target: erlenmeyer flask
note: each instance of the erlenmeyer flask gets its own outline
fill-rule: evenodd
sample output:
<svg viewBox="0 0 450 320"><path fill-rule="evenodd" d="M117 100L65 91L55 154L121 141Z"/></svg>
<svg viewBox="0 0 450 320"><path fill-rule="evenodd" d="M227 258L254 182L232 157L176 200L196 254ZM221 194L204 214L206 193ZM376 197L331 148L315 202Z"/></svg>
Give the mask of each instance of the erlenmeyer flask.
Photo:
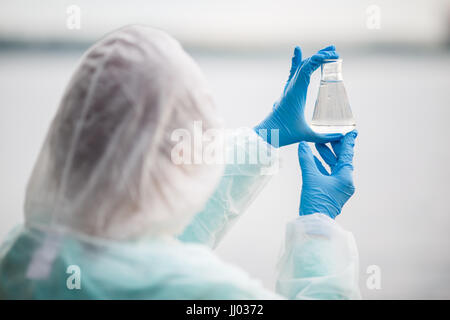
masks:
<svg viewBox="0 0 450 320"><path fill-rule="evenodd" d="M318 96L316 102L311 125L312 130L319 133L346 133L354 129L356 126L346 92L342 76L342 59L326 59L321 66L321 79Z"/></svg>

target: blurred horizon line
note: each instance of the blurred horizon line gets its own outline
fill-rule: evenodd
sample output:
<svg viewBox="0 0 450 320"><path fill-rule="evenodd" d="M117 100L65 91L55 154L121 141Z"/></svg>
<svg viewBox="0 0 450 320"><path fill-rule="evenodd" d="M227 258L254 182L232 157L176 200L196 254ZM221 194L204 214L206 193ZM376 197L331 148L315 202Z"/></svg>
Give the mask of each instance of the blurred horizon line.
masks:
<svg viewBox="0 0 450 320"><path fill-rule="evenodd" d="M450 42L438 43L431 45L424 45L416 43L403 43L399 44L385 43L360 43L320 42L302 41L295 44L287 42L283 43L251 44L243 45L222 45L192 42L180 40L181 44L186 50L201 53L241 54L258 52L263 55L271 55L285 52L287 48L293 48L297 45L301 46L303 50L317 50L326 45L333 44L337 46L338 50L350 50L355 53L398 53L415 55L416 54L430 54L446 52L450 51ZM0 37L0 52L22 51L61 52L72 52L85 51L96 42L100 39L70 41L55 39L51 40L23 39L9 39Z"/></svg>

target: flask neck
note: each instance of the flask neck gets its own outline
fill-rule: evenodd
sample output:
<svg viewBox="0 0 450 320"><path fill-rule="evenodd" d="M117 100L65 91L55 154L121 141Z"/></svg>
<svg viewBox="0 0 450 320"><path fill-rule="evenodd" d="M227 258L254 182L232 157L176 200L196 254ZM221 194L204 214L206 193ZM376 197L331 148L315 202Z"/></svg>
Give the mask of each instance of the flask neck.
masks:
<svg viewBox="0 0 450 320"><path fill-rule="evenodd" d="M340 59L328 59L323 61L323 63L321 67L321 80L324 81L341 81L343 80L342 73L342 60Z"/></svg>

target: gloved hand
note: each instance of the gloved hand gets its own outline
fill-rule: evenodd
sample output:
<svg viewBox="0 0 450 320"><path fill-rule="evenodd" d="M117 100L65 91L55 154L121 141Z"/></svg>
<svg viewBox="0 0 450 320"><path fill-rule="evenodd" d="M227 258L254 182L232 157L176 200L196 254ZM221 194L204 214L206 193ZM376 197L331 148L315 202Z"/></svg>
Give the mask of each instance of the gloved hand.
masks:
<svg viewBox="0 0 450 320"><path fill-rule="evenodd" d="M300 47L297 46L294 51L290 73L281 97L274 105L272 112L259 124L254 129L263 139L275 146L278 146L271 140L270 133L270 129L279 129L279 146L284 146L302 141L306 141L324 143L341 139L343 134L323 134L315 133L309 126L305 120L304 111L308 86L310 82L310 76L322 63L326 59L334 59L340 57L333 46L329 46L319 51L314 55L302 61L302 53ZM267 137L265 137L259 129L267 129Z"/></svg>
<svg viewBox="0 0 450 320"><path fill-rule="evenodd" d="M303 183L302 188L299 215L305 215L319 213L325 214L334 219L340 213L343 206L353 194L355 190L353 182L353 166L352 164L354 143L357 135L357 131L353 131L346 134L340 141L331 143L334 153L324 144L316 144L316 148L323 159L330 167L331 173L326 170L318 158L313 155L310 148L306 142L300 142L298 150L299 161L301 166Z"/></svg>

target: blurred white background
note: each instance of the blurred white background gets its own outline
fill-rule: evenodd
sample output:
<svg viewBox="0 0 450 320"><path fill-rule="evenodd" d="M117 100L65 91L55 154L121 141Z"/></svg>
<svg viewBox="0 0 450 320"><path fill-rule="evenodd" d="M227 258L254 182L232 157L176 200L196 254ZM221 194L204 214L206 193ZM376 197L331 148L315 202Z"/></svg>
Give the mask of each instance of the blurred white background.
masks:
<svg viewBox="0 0 450 320"><path fill-rule="evenodd" d="M427 1L364 1L289 1L248 0L244 1L179 0L163 1L47 1L0 0L0 129L0 238L24 218L22 208L26 183L50 122L55 112L64 89L83 51L103 34L125 24L142 23L166 30L181 41L198 62L209 80L218 106L229 127L252 126L264 118L281 92L288 75L293 47L300 44L306 56L329 44L335 44L343 59L344 79L359 131L355 160L356 193L336 220L355 235L361 257L360 280L363 297L368 299L423 298L450 299L450 205L446 197L450 189L448 126L450 94L450 1ZM274 288L276 264L282 247L285 223L298 214L301 180L295 145L282 149L282 168L216 250L222 258L243 268L269 288ZM366 285L367 269L371 264L381 267L381 290L370 290ZM71 4L80 7L81 29L67 29L67 9ZM315 72L311 83L307 104L307 113L310 118L318 89L319 72Z"/></svg>

